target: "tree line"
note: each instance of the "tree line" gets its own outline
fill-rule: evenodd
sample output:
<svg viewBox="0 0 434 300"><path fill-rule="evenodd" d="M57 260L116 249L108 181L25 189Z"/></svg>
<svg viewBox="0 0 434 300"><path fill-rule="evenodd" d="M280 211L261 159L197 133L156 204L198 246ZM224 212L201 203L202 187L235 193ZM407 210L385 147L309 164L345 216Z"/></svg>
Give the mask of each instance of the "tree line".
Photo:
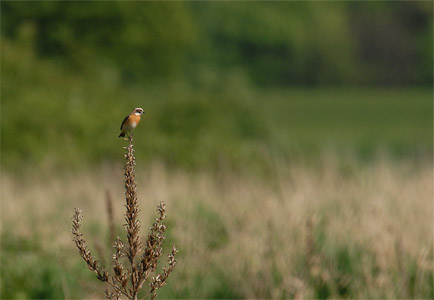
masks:
<svg viewBox="0 0 434 300"><path fill-rule="evenodd" d="M107 69L123 82L146 82L180 79L199 83L210 73L225 76L229 74L240 74L259 86L323 85L358 84L401 85L432 85L432 41L433 3L428 1L396 2L310 2L128 2L34 1L7 1L1 3L1 37L17 43L24 41L42 59L48 59L79 73L99 69Z"/></svg>

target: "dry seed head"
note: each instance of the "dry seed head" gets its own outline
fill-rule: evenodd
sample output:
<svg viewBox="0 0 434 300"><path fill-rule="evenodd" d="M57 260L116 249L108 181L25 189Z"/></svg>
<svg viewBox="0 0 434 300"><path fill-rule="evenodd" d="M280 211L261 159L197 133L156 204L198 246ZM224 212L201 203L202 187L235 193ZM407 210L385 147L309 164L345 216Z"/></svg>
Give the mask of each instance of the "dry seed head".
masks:
<svg viewBox="0 0 434 300"><path fill-rule="evenodd" d="M89 269L93 271L97 274L97 278L102 281L108 281L108 273L100 265L99 267L98 261L93 258L91 251L87 248L86 241L84 240L80 231L81 226L81 220L84 218L81 214L82 210L76 208L74 216L72 217L73 225L72 232L74 236L73 240L79 250L80 254L87 264Z"/></svg>
<svg viewBox="0 0 434 300"><path fill-rule="evenodd" d="M177 262L175 258L175 256L178 251L175 246L172 246L172 250L168 257L169 266L163 268L163 274L157 274L156 276L152 277L151 282L149 285L151 288L150 292L151 298L151 299L155 299L157 295L157 290L166 284L169 276L173 270Z"/></svg>

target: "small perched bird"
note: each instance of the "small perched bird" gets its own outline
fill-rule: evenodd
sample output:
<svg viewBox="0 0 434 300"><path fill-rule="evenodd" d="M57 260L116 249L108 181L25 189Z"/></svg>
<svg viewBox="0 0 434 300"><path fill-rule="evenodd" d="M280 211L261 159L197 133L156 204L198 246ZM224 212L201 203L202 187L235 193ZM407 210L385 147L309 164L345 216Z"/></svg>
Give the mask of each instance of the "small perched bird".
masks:
<svg viewBox="0 0 434 300"><path fill-rule="evenodd" d="M141 117L141 115L145 113L143 109L141 108L135 108L129 115L125 117L122 123L120 128L121 132L119 136L120 137L125 137L126 133L131 133L132 130L137 126L140 121Z"/></svg>

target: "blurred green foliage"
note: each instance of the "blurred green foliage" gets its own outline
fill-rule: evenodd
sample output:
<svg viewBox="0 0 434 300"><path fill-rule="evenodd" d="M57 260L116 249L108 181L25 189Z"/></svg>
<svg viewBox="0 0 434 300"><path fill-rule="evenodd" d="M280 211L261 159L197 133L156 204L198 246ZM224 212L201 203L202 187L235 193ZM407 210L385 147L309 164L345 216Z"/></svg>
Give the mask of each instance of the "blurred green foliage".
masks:
<svg viewBox="0 0 434 300"><path fill-rule="evenodd" d="M25 165L55 167L60 164L66 169L118 159L121 155L123 142L117 138L120 122L135 107L142 107L148 112L135 132L139 159L146 160L159 159L171 165L193 168L234 168L247 165L255 171L272 166L275 156L301 154L314 157L330 144L341 150L353 149L363 157L371 157L380 147L399 156L410 156L432 152L432 91L427 88L402 88L407 84L432 85L432 2L337 2L331 3L309 2L109 2L2 2L1 35L1 86L2 104L1 133L2 167L19 170ZM395 89L347 88L355 84L396 84ZM313 87L326 84L328 88Z"/></svg>
<svg viewBox="0 0 434 300"><path fill-rule="evenodd" d="M62 252L57 252L57 249L45 249L43 240L36 237L30 238L25 238L17 236L10 232L7 233L3 232L1 236L2 250L0 255L1 269L1 284L0 297L3 299L58 299L67 297L76 298L84 297L81 290L75 286L82 284L86 279L93 280L94 275L89 273L78 260L71 260L67 257L73 257L74 251L67 250ZM75 287L69 290L69 286Z"/></svg>
<svg viewBox="0 0 434 300"><path fill-rule="evenodd" d="M202 84L198 89L176 81L166 86L158 84L145 87L135 86L129 88L122 84L112 84L103 78L95 78L89 72L77 77L73 72L67 72L52 61L39 59L31 49L3 38L2 45L2 73L8 75L2 77L2 104L1 133L2 167L18 170L25 165L55 167L62 165L63 170L113 160L119 161L122 154L123 141L117 138L121 121L134 107L143 107L147 113L139 127L135 131L137 152L140 160L149 161L157 158L170 165L192 168L211 168L248 166L252 169L262 170L273 165L273 156L316 156L329 146L345 151L352 150L363 157L372 157L380 147L398 157L410 157L421 154L428 158L432 150L432 90L423 88L373 88L258 89L244 80L242 75L236 74Z"/></svg>
<svg viewBox="0 0 434 300"><path fill-rule="evenodd" d="M196 214L195 218L199 224L200 227L204 229L203 235L204 235L202 239L205 241L206 247L211 250L215 250L225 246L229 241L229 233L220 215L208 207L203 204L199 203L196 208ZM211 232L214 234L209 234Z"/></svg>
<svg viewBox="0 0 434 300"><path fill-rule="evenodd" d="M8 1L2 3L2 36L17 42L24 34L30 39L28 46L33 48L39 57L48 58L75 70L77 75L97 69L107 76L125 82L163 81L174 78L200 81L206 69L227 75L239 69L258 85L265 86L276 86L300 84L352 84L359 83L382 84L432 84L432 3L425 1L401 2L264 2L245 3L241 2L94 2L54 1L20 2Z"/></svg>
<svg viewBox="0 0 434 300"><path fill-rule="evenodd" d="M106 3L90 2L86 3L72 2L55 2L43 1L35 3L24 2L2 3L2 34L15 40L25 35L32 40L30 45L40 57L49 58L63 64L79 72L86 72L96 68L100 68L126 81L136 78L141 78L143 72L152 77L158 75L163 76L175 71L183 56L186 48L194 37L193 29L188 12L181 3L171 3L167 5L162 5L156 2L150 2L145 4L138 2L114 2Z"/></svg>

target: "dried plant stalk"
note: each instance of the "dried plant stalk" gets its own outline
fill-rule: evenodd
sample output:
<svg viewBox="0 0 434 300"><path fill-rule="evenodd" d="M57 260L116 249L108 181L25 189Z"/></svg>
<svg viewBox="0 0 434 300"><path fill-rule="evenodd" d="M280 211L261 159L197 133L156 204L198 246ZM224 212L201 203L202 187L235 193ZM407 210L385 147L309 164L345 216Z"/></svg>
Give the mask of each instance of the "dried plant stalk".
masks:
<svg viewBox="0 0 434 300"><path fill-rule="evenodd" d="M141 289L151 273L155 272L160 258L163 252L162 247L165 237L166 226L163 222L166 216L166 211L165 204L161 201L157 208L158 216L150 229L146 242L144 252L139 258L138 256L142 250L141 242L139 237L140 225L138 218L139 211L135 175L135 161L133 145L133 136L129 135L129 145L126 147L124 175L125 173L125 184L126 212L125 216L126 224L124 225L127 233L128 247L124 251L125 245L118 236L114 243L113 267L114 275L110 275L93 257L80 231L82 218L81 210L76 209L73 218L73 227L72 232L74 236L74 241L78 249L80 254L87 264L90 270L96 273L99 280L106 282L112 287L113 293L106 289L105 294L107 299L121 299L121 294L132 300L136 300ZM171 252L168 256L169 267L164 267L162 273L153 276L149 285L151 287L149 294L152 299L155 299L158 289L165 285L168 277L173 270L176 264L175 256L177 250L174 245ZM113 221L113 210L109 199L111 195L107 195L107 203L109 219ZM122 262L122 257L127 257L129 265L127 269ZM110 234L113 235L115 227L110 225Z"/></svg>
<svg viewBox="0 0 434 300"><path fill-rule="evenodd" d="M114 218L113 199L109 189L107 189L106 192L106 202L107 214L109 229L109 241L113 241L115 238L115 227Z"/></svg>
<svg viewBox="0 0 434 300"><path fill-rule="evenodd" d="M82 214L82 210L76 208L75 213L72 219L73 223L72 233L74 236L73 240L79 250L80 255L84 259L88 266L90 270L94 271L97 275L97 278L102 281L108 281L108 272L105 271L103 267L99 266L98 261L94 259L90 251L87 247L86 242L82 236L83 236L80 230L81 226L81 221L83 218Z"/></svg>
<svg viewBox="0 0 434 300"><path fill-rule="evenodd" d="M135 257L141 250L141 244L139 236L140 224L137 218L139 213L135 176L135 160L132 140L133 136L131 134L129 137L130 144L126 149L125 160L126 158L125 171L125 184L126 210L126 216L125 214L127 236L129 247L127 252L127 256L131 265L131 277L132 293L133 299L136 299L138 290L138 286L140 278L138 270L135 261Z"/></svg>
<svg viewBox="0 0 434 300"><path fill-rule="evenodd" d="M156 291L161 287L165 285L168 277L170 275L174 268L177 262L175 259L175 256L178 251L175 246L172 247L172 251L168 256L168 262L169 266L163 268L163 272L162 274L158 274L154 277L152 277L152 280L150 285L151 289L150 293L151 295L151 299L155 299L157 295Z"/></svg>

